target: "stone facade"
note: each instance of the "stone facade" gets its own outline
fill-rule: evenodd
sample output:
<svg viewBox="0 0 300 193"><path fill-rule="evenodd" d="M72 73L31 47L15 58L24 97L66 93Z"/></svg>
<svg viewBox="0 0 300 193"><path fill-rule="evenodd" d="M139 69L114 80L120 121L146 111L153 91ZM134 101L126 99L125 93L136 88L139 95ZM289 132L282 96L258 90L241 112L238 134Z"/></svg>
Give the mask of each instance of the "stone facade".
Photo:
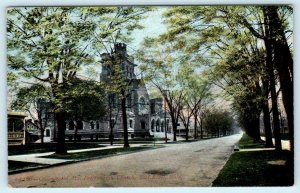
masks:
<svg viewBox="0 0 300 193"><path fill-rule="evenodd" d="M151 125L153 120L157 121L161 127L161 122L160 120L164 118L164 114L162 110L162 99L155 99L151 100L145 85L142 79L137 78L135 71L135 66L133 58L128 55L125 44L120 43L115 45L113 53L106 53L102 54L102 58L103 62L102 71L100 75L100 81L104 82L110 80L110 75L113 70L111 63L105 63L105 61L113 57L118 61L114 65L119 65L123 75L128 82L129 91L127 97L126 103L127 111L127 120L128 130L129 136L134 137L140 137L153 136L155 132L151 130ZM110 132L109 122L112 118L116 122L113 128L113 132L115 137L119 137L123 136L123 123L120 103L113 93L108 97L108 100L113 101L113 108L111 117L106 117L101 123L100 127L107 136ZM169 114L167 116L168 120L169 120ZM152 107L156 107L153 110ZM164 129L159 129L160 131Z"/></svg>

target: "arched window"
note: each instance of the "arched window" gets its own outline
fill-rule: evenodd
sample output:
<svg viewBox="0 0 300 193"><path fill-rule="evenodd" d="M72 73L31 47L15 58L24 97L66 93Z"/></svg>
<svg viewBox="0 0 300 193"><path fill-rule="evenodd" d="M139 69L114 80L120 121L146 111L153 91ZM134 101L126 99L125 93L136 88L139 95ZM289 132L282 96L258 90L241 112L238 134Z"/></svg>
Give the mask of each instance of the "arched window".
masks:
<svg viewBox="0 0 300 193"><path fill-rule="evenodd" d="M161 132L164 132L164 121L162 121L161 124Z"/></svg>
<svg viewBox="0 0 300 193"><path fill-rule="evenodd" d="M99 121L97 121L96 124L96 129L99 130L100 128Z"/></svg>
<svg viewBox="0 0 300 193"><path fill-rule="evenodd" d="M141 111L145 109L146 103L144 97L140 97L139 102L139 111Z"/></svg>
<svg viewBox="0 0 300 193"><path fill-rule="evenodd" d="M156 124L156 131L159 132L160 130L160 119L157 119Z"/></svg>
<svg viewBox="0 0 300 193"><path fill-rule="evenodd" d="M132 102L131 104L132 100L132 95L130 94L128 94L127 99L127 104L128 108L131 108L132 106Z"/></svg>
<svg viewBox="0 0 300 193"><path fill-rule="evenodd" d="M146 124L144 120L143 120L139 123L141 123L141 129L144 130L146 129Z"/></svg>
<svg viewBox="0 0 300 193"><path fill-rule="evenodd" d="M50 129L46 129L46 137L50 137Z"/></svg>
<svg viewBox="0 0 300 193"><path fill-rule="evenodd" d="M94 122L90 122L91 127L92 131L94 128Z"/></svg>
<svg viewBox="0 0 300 193"><path fill-rule="evenodd" d="M73 121L69 121L69 130L74 130L74 122Z"/></svg>
<svg viewBox="0 0 300 193"><path fill-rule="evenodd" d="M155 125L155 121L154 118L151 122L151 131L154 132Z"/></svg>
<svg viewBox="0 0 300 193"><path fill-rule="evenodd" d="M77 121L78 130L82 130L83 128L83 122L81 121Z"/></svg>
<svg viewBox="0 0 300 193"><path fill-rule="evenodd" d="M171 132L169 126L169 119L167 119L166 122L166 128L167 132L171 133L169 132Z"/></svg>

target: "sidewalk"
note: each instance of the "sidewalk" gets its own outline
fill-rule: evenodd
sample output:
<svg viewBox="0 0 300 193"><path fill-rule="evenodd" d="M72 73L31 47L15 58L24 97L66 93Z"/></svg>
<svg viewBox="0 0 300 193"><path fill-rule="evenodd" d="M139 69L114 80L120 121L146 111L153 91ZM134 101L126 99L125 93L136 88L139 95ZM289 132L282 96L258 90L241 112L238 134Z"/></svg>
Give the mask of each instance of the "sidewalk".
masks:
<svg viewBox="0 0 300 193"><path fill-rule="evenodd" d="M285 150L290 150L290 141L288 140L281 140L282 145L282 149ZM273 144L275 144L275 140L276 139L272 138L273 142ZM262 140L265 141L265 137L261 137Z"/></svg>
<svg viewBox="0 0 300 193"><path fill-rule="evenodd" d="M8 171L9 174L17 173L27 171L38 169L46 168L59 165L63 165L76 162L85 161L93 159L98 159L94 157L94 158L72 159L63 159L47 158L43 157L46 156L56 153L54 152L47 152L43 153L36 153L30 154L14 155L8 156L8 160L11 161L15 161L31 163L42 164L41 166L37 166L23 169L25 168L14 170ZM101 150L110 149L120 148L123 147L123 144L115 144L112 146L108 143L103 143L105 144L100 144L105 146L106 147L101 147L85 149L69 150L68 149L68 153L73 154L71 153L85 152ZM154 147L158 145L162 145L167 146L174 145L172 141L167 143L166 144L164 140L159 140L152 143L144 143L130 144L130 147L142 147L140 146ZM127 154L125 153L121 153L119 154L107 155L103 157L106 157L116 155Z"/></svg>
<svg viewBox="0 0 300 193"><path fill-rule="evenodd" d="M20 155L8 156L8 160L15 161L28 162L42 164L52 165L59 164L67 162L74 161L74 160L59 159L47 158L42 158L42 156L47 156L52 154L56 152L47 152L45 153L26 154ZM123 145L116 145L110 146L108 143L106 147L92 148L86 149L70 150L69 149L68 153L74 153L83 152L100 150L118 148L123 147ZM131 147L138 147L146 144L132 144Z"/></svg>

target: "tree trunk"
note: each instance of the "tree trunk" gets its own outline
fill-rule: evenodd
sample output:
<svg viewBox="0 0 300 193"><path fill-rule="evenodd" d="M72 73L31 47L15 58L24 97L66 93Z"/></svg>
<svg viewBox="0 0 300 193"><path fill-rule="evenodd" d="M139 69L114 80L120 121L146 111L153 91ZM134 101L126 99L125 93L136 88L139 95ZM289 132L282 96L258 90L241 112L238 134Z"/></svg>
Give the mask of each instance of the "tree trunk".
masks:
<svg viewBox="0 0 300 193"><path fill-rule="evenodd" d="M109 117L110 115L109 121L110 133L109 138L111 147L113 144L114 138L113 133L113 129L112 116L112 112L110 111L112 111L110 108Z"/></svg>
<svg viewBox="0 0 300 193"><path fill-rule="evenodd" d="M122 90L122 97L121 102L122 114L123 122L124 138L124 148L126 148L130 147L129 144L128 137L128 133L127 118L126 105L126 101L125 92L126 91Z"/></svg>
<svg viewBox="0 0 300 193"><path fill-rule="evenodd" d="M274 72L269 71L273 69L271 68L272 64L272 48L268 41L265 41L266 53L266 59L264 69L263 68L264 76L262 77L263 93L263 100L262 105L263 113L264 125L266 141L266 147L273 147L272 135L272 131L270 121L271 123L269 108L269 103L268 105L269 100L268 97L269 97L270 77L273 75L269 74ZM265 28L265 33L267 34L269 33L268 28Z"/></svg>
<svg viewBox="0 0 300 193"><path fill-rule="evenodd" d="M173 140L174 142L177 141L176 134L177 136L177 124L173 116L171 116L172 121L172 125L173 129L172 127L173 131Z"/></svg>
<svg viewBox="0 0 300 193"><path fill-rule="evenodd" d="M197 112L194 116L194 121L195 119L194 126L194 139L197 139L198 135L197 137L198 133L197 126Z"/></svg>
<svg viewBox="0 0 300 193"><path fill-rule="evenodd" d="M177 141L176 134L177 136L177 129L173 129L173 140L174 142Z"/></svg>
<svg viewBox="0 0 300 193"><path fill-rule="evenodd" d="M284 32L284 28L279 18L277 11L277 6L267 6L263 8L264 16L268 21L269 29L270 33L268 37L267 41L270 41L273 46L274 52L274 60L276 69L279 75L279 78L282 91L282 96L283 102L287 116L288 122L291 151L294 152L294 120L293 105L294 101L293 94L293 61L286 38Z"/></svg>
<svg viewBox="0 0 300 193"><path fill-rule="evenodd" d="M280 129L279 114L278 110L277 99L275 83L274 71L272 65L270 67L270 87L271 91L272 107L273 123L273 127L275 142L275 148L277 151L281 151L282 149L280 133Z"/></svg>
<svg viewBox="0 0 300 193"><path fill-rule="evenodd" d="M252 112L247 112L248 116L247 116L243 118L245 123L244 123L243 127L244 127L247 134L248 135L253 138L257 140L261 140L260 135L260 127L259 129L260 123L260 111L256 112L256 110L254 109L247 109Z"/></svg>
<svg viewBox="0 0 300 193"><path fill-rule="evenodd" d="M57 128L57 139L56 154L66 154L67 152L65 144L65 131L66 127L65 122L65 113L63 112L58 112L57 114L56 112Z"/></svg>
<svg viewBox="0 0 300 193"><path fill-rule="evenodd" d="M77 140L79 125L79 121L81 120L77 119L76 119L74 127L75 131L74 132L74 144L78 143L77 142Z"/></svg>
<svg viewBox="0 0 300 193"><path fill-rule="evenodd" d="M264 126L266 141L266 147L273 147L272 135L272 131L270 121L270 117L268 104L268 100L265 100L263 103L262 107L263 109L263 114Z"/></svg>
<svg viewBox="0 0 300 193"><path fill-rule="evenodd" d="M203 117L201 117L200 122L200 138L203 139Z"/></svg>
<svg viewBox="0 0 300 193"><path fill-rule="evenodd" d="M44 129L41 129L41 144L44 144Z"/></svg>
<svg viewBox="0 0 300 193"><path fill-rule="evenodd" d="M186 141L188 141L189 135L188 137L189 131L189 120L185 126L186 134Z"/></svg>

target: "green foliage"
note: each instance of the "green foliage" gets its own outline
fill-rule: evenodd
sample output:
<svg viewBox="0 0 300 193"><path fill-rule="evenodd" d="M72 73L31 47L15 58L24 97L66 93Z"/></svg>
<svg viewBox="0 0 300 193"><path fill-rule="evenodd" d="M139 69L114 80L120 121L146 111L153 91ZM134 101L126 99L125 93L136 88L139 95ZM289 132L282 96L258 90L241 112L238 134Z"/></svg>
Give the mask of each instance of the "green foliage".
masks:
<svg viewBox="0 0 300 193"><path fill-rule="evenodd" d="M140 20L144 17L144 13L153 9L149 7L118 7L22 7L12 7L7 9L7 60L9 72L15 74L15 77L19 77L18 82L27 82L42 85L44 89L49 90L50 95L48 99L53 106L53 110L57 115L57 126L58 140L57 153L66 153L64 142L64 120L67 112L70 116L84 116L84 118L95 118L103 115L103 104L97 95L98 89L91 85L82 87L80 84L73 84L87 65L93 65L105 48L107 53L111 52L106 45L112 45L118 41L130 41L129 35L136 29L141 29ZM89 75L95 74L91 68L88 68ZM11 74L8 78L15 80ZM90 104L87 104L86 98L90 100ZM118 79L119 83L123 80ZM84 90L86 89L95 89L93 90Z"/></svg>
<svg viewBox="0 0 300 193"><path fill-rule="evenodd" d="M234 123L233 118L230 112L213 109L215 110L211 110L205 115L203 123L203 127L207 129L210 132L214 134L218 134L222 132L224 136L226 133L232 131L233 121Z"/></svg>
<svg viewBox="0 0 300 193"><path fill-rule="evenodd" d="M37 108L37 104L38 100L43 100L41 99L48 100L49 100L50 96L50 91L42 85L38 84L35 84L28 87L24 87L19 89L16 97L12 104L12 109L14 110L29 111L33 109L31 108Z"/></svg>
<svg viewBox="0 0 300 193"><path fill-rule="evenodd" d="M67 112L70 119L78 119L87 121L100 119L102 117L106 114L106 97L104 89L98 84L94 82L90 81L86 81L78 79L73 79L70 83L68 92L70 92L71 96L65 99L64 108Z"/></svg>
<svg viewBox="0 0 300 193"><path fill-rule="evenodd" d="M86 65L90 66L95 63L97 53L108 48L107 45L111 45L118 41L127 41L130 34L136 29L141 29L142 25L138 22L145 17L145 13L154 9L150 7L47 7L34 7L26 8L17 7L15 8L9 8L7 12L7 47L8 49L7 60L9 68L9 82L15 81L28 80L28 82L37 81L52 92L51 99L55 107L55 111L62 111L66 98L70 98L72 93L68 92L70 83L82 69ZM88 68L89 74L96 74L92 68Z"/></svg>
<svg viewBox="0 0 300 193"><path fill-rule="evenodd" d="M265 27L264 22L263 6L194 6L196 7L184 6L178 7L170 7L164 14L165 18L165 22L168 26L168 32L164 35L165 41L170 41L175 44L174 48L189 55L189 61L202 61L202 65L209 67L205 71L209 81L218 86L223 90L223 97L232 101L233 107L239 115L241 124L247 130L254 130L252 123L257 121L260 113L263 98L259 82L266 75L264 71L266 52L262 42ZM281 6L277 8L281 16L283 22L290 23L290 18L291 14L285 6Z"/></svg>

